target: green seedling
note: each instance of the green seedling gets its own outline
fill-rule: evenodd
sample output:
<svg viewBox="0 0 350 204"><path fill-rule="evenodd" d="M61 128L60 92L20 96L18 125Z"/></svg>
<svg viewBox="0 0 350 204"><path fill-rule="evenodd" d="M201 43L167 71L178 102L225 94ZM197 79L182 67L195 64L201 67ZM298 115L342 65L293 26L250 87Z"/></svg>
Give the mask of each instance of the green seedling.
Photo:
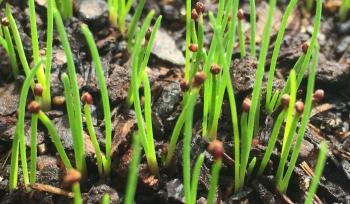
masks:
<svg viewBox="0 0 350 204"><path fill-rule="evenodd" d="M61 14L65 20L70 20L73 16L73 0L56 0L57 6L57 7L59 10Z"/></svg>
<svg viewBox="0 0 350 204"><path fill-rule="evenodd" d="M74 169L71 169L67 171L66 174L63 179L63 183L67 186L71 186L73 193L73 203L76 204L81 204L83 203L81 195L80 184L81 176L80 172Z"/></svg>
<svg viewBox="0 0 350 204"><path fill-rule="evenodd" d="M216 203L215 201L215 197L217 190L219 175L222 163L222 160L220 159L216 159L218 160L215 160L213 165L211 174L211 178L208 195L207 198L207 204L212 204Z"/></svg>
<svg viewBox="0 0 350 204"><path fill-rule="evenodd" d="M320 150L316 165L315 170L315 172L308 192L307 195L306 199L304 203L307 204L312 204L313 198L314 197L318 186L320 181L327 157L328 146L326 142L324 140L320 145Z"/></svg>
<svg viewBox="0 0 350 204"><path fill-rule="evenodd" d="M74 62L72 53L62 19L58 11L54 8L53 14L56 25L64 50L67 60L68 75L62 73L62 79L64 86L66 102L67 111L72 135L74 150L76 165L77 169L81 172L83 177L86 177L85 149L84 145L82 121L79 90L77 80Z"/></svg>
<svg viewBox="0 0 350 204"><path fill-rule="evenodd" d="M197 199L197 192L199 180L201 169L205 157L203 153L199 155L196 161L193 171L191 182L191 204L196 204Z"/></svg>
<svg viewBox="0 0 350 204"><path fill-rule="evenodd" d="M141 146L139 137L140 137L139 133L137 131L137 133L133 135L132 150L132 160L129 169L127 185L125 198L124 203L125 204L130 204L134 203L134 198L137 187L138 175L138 167L140 162L141 156L142 147Z"/></svg>
<svg viewBox="0 0 350 204"><path fill-rule="evenodd" d="M134 1L135 0L108 0L109 19L112 26L117 27L119 23L119 28L122 33L126 32L125 31L125 19L129 12L131 8ZM143 5L145 1L144 1L140 3L142 4L143 2Z"/></svg>
<svg viewBox="0 0 350 204"><path fill-rule="evenodd" d="M148 41L147 46L145 50L142 50L143 53L144 51L142 63L141 61L140 66L139 72L137 78L137 87L139 88L142 82L143 74L144 73L145 73L150 56L152 48L153 48L155 39L158 29L159 29L162 18L162 16L159 16L153 27L153 29L148 29L146 34L145 36L145 40ZM132 83L128 93L127 103L129 107L131 107L133 103L133 91L132 93L133 88L133 84Z"/></svg>
<svg viewBox="0 0 350 204"><path fill-rule="evenodd" d="M25 80L21 91L18 109L18 118L17 122L14 136L12 144L11 163L9 181L9 189L12 190L17 187L18 175L18 154L20 151L22 166L23 176L25 185L29 184L29 179L26 161L26 156L25 143L24 145L25 140L24 129L25 111L26 101L29 89L35 76L37 71L39 68L42 61L39 61L29 73ZM24 143L21 146L20 143Z"/></svg>
<svg viewBox="0 0 350 204"><path fill-rule="evenodd" d="M91 105L93 102L92 96L88 93L86 93L82 96L82 100L85 105L84 106L84 113L86 121L87 128L93 145L95 151L98 168L98 171L100 175L102 178L106 176L108 176L108 172L105 172L107 167L107 162L106 158L102 153L100 149L98 141L95 133L94 128L92 121L91 114Z"/></svg>
<svg viewBox="0 0 350 204"><path fill-rule="evenodd" d="M242 21L244 20L244 11L241 9L239 9L237 14L238 22L238 28L237 26L239 39L240 50L241 58L244 58L246 55L245 45L245 41L244 37L245 38L243 30L243 25Z"/></svg>
<svg viewBox="0 0 350 204"><path fill-rule="evenodd" d="M93 60L95 67L98 81L101 92L102 103L103 107L104 117L105 130L106 148L106 160L107 160L105 164L104 169L106 176L108 176L110 171L111 157L112 135L112 126L109 100L107 87L104 75L104 73L98 50L95 43L92 35L87 25L83 24L81 27L82 32L83 32L88 43ZM103 159L101 156L101 160L103 161Z"/></svg>
<svg viewBox="0 0 350 204"><path fill-rule="evenodd" d="M193 118L193 114L195 103L191 103L193 104L189 104L188 110L186 113L186 119L184 132L183 147L182 162L183 160L183 181L185 197L185 203L191 203L193 200L191 192L191 164L190 151L191 145ZM197 83L199 81L192 83L199 85L199 86L193 87L190 93L189 92L189 96L190 98L193 94L195 98L196 98L200 89L198 88L201 84ZM205 81L203 79L202 83Z"/></svg>
<svg viewBox="0 0 350 204"><path fill-rule="evenodd" d="M2 20L1 25L2 23L2 28L0 28L1 32L3 27L3 32L4 38L2 37L0 37L0 43L5 49L5 50L9 57L13 75L15 78L18 74L18 68L15 50L14 47L9 29L9 22L7 18L5 16Z"/></svg>
<svg viewBox="0 0 350 204"><path fill-rule="evenodd" d="M136 115L136 119L139 133L141 138L141 143L144 147L148 165L150 170L153 174L158 175L158 166L156 158L154 144L152 127L151 114L151 99L150 86L147 75L144 70L140 70L140 57L144 60L146 58L142 58L144 53L142 49L142 41L145 37L155 11L151 11L147 16L136 38L135 45L133 49L132 56L131 69L131 86L133 98L133 103ZM138 78L140 74L142 77L142 82L144 85L145 107L145 122L142 113L140 100L138 82L139 84Z"/></svg>
<svg viewBox="0 0 350 204"><path fill-rule="evenodd" d="M341 20L341 21L345 21L348 15L350 8L350 0L343 0L339 10L339 16Z"/></svg>
<svg viewBox="0 0 350 204"><path fill-rule="evenodd" d="M264 72L264 68L270 39L270 35L272 24L273 15L276 4L276 0L269 0L269 7L268 14L265 27L263 34L262 43L258 62L258 66L256 76L256 80L254 84L254 87L252 95L252 102L249 111L247 126L247 133L245 137L245 144L242 144L243 147L248 147L242 150L240 163L240 183L239 188L243 188L245 177L245 173L248 163L250 148L252 142L253 134L258 107L260 103L259 98L260 100L260 94Z"/></svg>
<svg viewBox="0 0 350 204"><path fill-rule="evenodd" d="M109 194L106 194L102 197L101 204L110 204L110 198Z"/></svg>
<svg viewBox="0 0 350 204"><path fill-rule="evenodd" d="M315 0L306 0L306 8L309 12L310 11L313 9L313 1Z"/></svg>
<svg viewBox="0 0 350 204"><path fill-rule="evenodd" d="M318 59L318 55L319 51L317 46L315 50L311 67L308 79L307 90L305 101L305 105L302 118L300 124L300 126L298 130L297 135L291 157L290 158L289 165L286 172L281 180L277 181L277 186L281 192L285 192L288 186L291 175L297 161L297 160L300 150L302 142L306 129L308 123L310 118L311 111L314 86L316 69Z"/></svg>
<svg viewBox="0 0 350 204"><path fill-rule="evenodd" d="M255 4L255 0L250 0L250 23L251 27L250 44L250 55L253 57L255 57L256 53L256 34L256 13Z"/></svg>
<svg viewBox="0 0 350 204"><path fill-rule="evenodd" d="M273 52L270 65L269 74L267 85L266 96L266 103L265 101L266 110L270 113L272 112L275 104L275 100L277 99L279 93L277 91L273 97L272 94L272 90L276 66L279 52L283 39L284 33L287 25L288 19L291 13L294 9L296 5L297 1L298 0L291 0L288 5L284 13L279 31L277 35Z"/></svg>

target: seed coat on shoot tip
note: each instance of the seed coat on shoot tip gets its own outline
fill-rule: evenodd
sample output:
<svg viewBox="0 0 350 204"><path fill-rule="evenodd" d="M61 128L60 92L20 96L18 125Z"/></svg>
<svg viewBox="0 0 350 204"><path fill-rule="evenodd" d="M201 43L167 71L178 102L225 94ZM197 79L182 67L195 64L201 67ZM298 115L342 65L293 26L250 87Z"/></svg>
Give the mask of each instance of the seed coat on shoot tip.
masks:
<svg viewBox="0 0 350 204"><path fill-rule="evenodd" d="M206 79L207 77L206 73L204 71L200 71L196 73L193 79L192 83L194 87L198 87L202 85Z"/></svg>
<svg viewBox="0 0 350 204"><path fill-rule="evenodd" d="M191 19L195 21L198 19L198 14L196 10L197 9L193 9L191 12Z"/></svg>
<svg viewBox="0 0 350 204"><path fill-rule="evenodd" d="M63 183L68 186L69 186L75 183L80 182L81 178L81 174L78 170L74 169L68 169L63 179Z"/></svg>
<svg viewBox="0 0 350 204"><path fill-rule="evenodd" d="M30 103L27 108L30 113L35 114L39 113L40 111L40 106L38 102L34 101L30 102Z"/></svg>
<svg viewBox="0 0 350 204"><path fill-rule="evenodd" d="M325 95L325 93L323 89L318 89L314 92L313 96L313 100L318 103L322 101Z"/></svg>
<svg viewBox="0 0 350 204"><path fill-rule="evenodd" d="M290 95L289 94L285 94L282 96L281 103L282 107L286 109L288 108L290 100Z"/></svg>
<svg viewBox="0 0 350 204"><path fill-rule="evenodd" d="M41 84L37 83L36 83L34 87L34 95L36 96L40 96L41 97L43 92L43 88Z"/></svg>
<svg viewBox="0 0 350 204"><path fill-rule="evenodd" d="M190 44L189 49L191 52L197 52L198 50L198 45L196 44Z"/></svg>
<svg viewBox="0 0 350 204"><path fill-rule="evenodd" d="M237 17L239 21L240 19L240 21L244 19L244 13L243 9L239 9L237 13Z"/></svg>
<svg viewBox="0 0 350 204"><path fill-rule="evenodd" d="M295 105L295 109L298 114L301 115L303 114L304 110L304 103L301 101L297 101Z"/></svg>
<svg viewBox="0 0 350 204"><path fill-rule="evenodd" d="M217 64L213 64L211 67L210 72L214 75L216 75L220 73L221 71L221 69L219 65Z"/></svg>
<svg viewBox="0 0 350 204"><path fill-rule="evenodd" d="M188 81L184 79L184 81L183 79L180 83L180 87L183 92L190 90L189 89L189 85Z"/></svg>
<svg viewBox="0 0 350 204"><path fill-rule="evenodd" d="M197 2L195 7L195 11L196 10L198 14L206 12L205 11L205 7L204 3L200 2Z"/></svg>
<svg viewBox="0 0 350 204"><path fill-rule="evenodd" d="M307 44L306 42L302 44L302 51L305 55L307 52L309 47L308 42Z"/></svg>
<svg viewBox="0 0 350 204"><path fill-rule="evenodd" d="M93 104L93 98L91 94L87 92L86 92L82 95L81 99L84 104L89 104L89 105Z"/></svg>
<svg viewBox="0 0 350 204"><path fill-rule="evenodd" d="M242 104L242 108L243 112L247 112L245 113L249 112L249 110L251 106L251 99L247 98L245 98Z"/></svg>
<svg viewBox="0 0 350 204"><path fill-rule="evenodd" d="M209 143L207 149L208 151L216 160L222 158L222 156L224 153L224 147L222 142L218 140L213 140L213 141Z"/></svg>

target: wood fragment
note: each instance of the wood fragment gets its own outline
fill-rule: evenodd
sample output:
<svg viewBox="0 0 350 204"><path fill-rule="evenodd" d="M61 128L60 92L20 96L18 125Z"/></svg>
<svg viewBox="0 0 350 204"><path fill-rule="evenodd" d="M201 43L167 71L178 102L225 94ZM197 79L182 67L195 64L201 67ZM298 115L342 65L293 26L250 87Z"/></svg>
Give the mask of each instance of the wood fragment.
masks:
<svg viewBox="0 0 350 204"><path fill-rule="evenodd" d="M69 192L64 190L60 188L55 187L50 185L37 183L36 184L30 185L30 189L31 188L36 191L43 192L51 193L57 195L65 196L71 198L74 196L72 192Z"/></svg>

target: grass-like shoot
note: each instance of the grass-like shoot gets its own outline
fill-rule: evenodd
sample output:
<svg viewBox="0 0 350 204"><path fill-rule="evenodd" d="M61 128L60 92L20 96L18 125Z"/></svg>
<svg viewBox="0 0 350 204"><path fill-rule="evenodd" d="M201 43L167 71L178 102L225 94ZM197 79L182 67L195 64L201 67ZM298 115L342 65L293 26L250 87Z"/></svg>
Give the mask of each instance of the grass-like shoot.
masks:
<svg viewBox="0 0 350 204"><path fill-rule="evenodd" d="M289 165L286 172L285 171L284 176L281 176L279 180L276 180L278 189L282 192L285 192L287 189L291 175L297 161L297 160L300 150L302 142L306 129L308 123L310 118L311 110L312 106L313 94L315 78L316 69L318 60L318 55L319 51L317 46L314 53L307 84L307 90L304 109L302 117L295 141L295 144L289 161Z"/></svg>
<svg viewBox="0 0 350 204"><path fill-rule="evenodd" d="M109 194L106 194L102 197L101 204L110 204L110 198Z"/></svg>
<svg viewBox="0 0 350 204"><path fill-rule="evenodd" d="M241 58L244 58L246 56L245 41L245 35L244 35L242 22L244 19L244 13L243 9L239 9L237 14L238 22L238 27L237 27L239 39L240 51Z"/></svg>
<svg viewBox="0 0 350 204"><path fill-rule="evenodd" d="M298 0L291 0L288 5L283 15L281 25L278 32L272 56L270 65L268 81L267 83L266 98L265 106L266 110L270 113L272 112L275 105L276 100L279 94L279 92L275 92L273 97L272 94L272 90L276 66L279 52L283 39L284 33L287 25L288 19L291 13L294 9L296 5L297 1Z"/></svg>
<svg viewBox="0 0 350 204"><path fill-rule="evenodd" d="M205 158L204 154L203 153L199 155L197 159L194 167L193 170L191 182L191 204L196 204L197 199L197 192L199 180L200 175L201 171L200 171Z"/></svg>
<svg viewBox="0 0 350 204"><path fill-rule="evenodd" d="M217 190L218 183L220 170L221 169L222 161L221 159L216 159L212 167L211 175L211 179L209 187L209 190L207 198L207 204L212 204L216 203L215 201L215 197Z"/></svg>
<svg viewBox="0 0 350 204"><path fill-rule="evenodd" d="M124 204L130 204L134 203L134 198L137 187L138 177L138 173L139 169L138 168L141 158L141 154L142 148L140 142L140 137L139 132L138 132L133 135L132 140L132 160L129 169L128 178L125 197Z"/></svg>
<svg viewBox="0 0 350 204"><path fill-rule="evenodd" d="M18 67L15 50L14 47L9 29L9 22L7 18L5 17L1 20L2 28L0 28L0 29L3 33L4 37L0 36L0 44L4 47L6 52L9 57L13 75L15 78L18 74Z"/></svg>
<svg viewBox="0 0 350 204"><path fill-rule="evenodd" d="M73 16L73 0L56 0L57 4L57 8L58 8L61 14L65 20L70 20Z"/></svg>
<svg viewBox="0 0 350 204"><path fill-rule="evenodd" d="M25 111L26 101L29 89L36 74L36 72L39 68L42 61L40 63L36 64L25 79L20 95L18 110L18 118L17 122L14 136L12 144L11 163L9 181L9 189L12 190L17 187L18 173L18 156L19 150L21 153L21 157L23 176L25 185L29 184L29 180L28 171L26 165L26 156L25 143L24 145L25 140L24 129ZM23 143L20 148L20 143Z"/></svg>
<svg viewBox="0 0 350 204"><path fill-rule="evenodd" d="M265 27L264 29L261 48L258 61L258 66L256 76L256 80L254 84L254 87L252 95L252 102L250 107L249 112L247 123L247 129L245 138L245 142L242 145L242 150L240 164L240 181L239 188L243 188L245 177L245 172L247 168L250 151L250 147L252 142L254 128L257 124L256 123L256 116L258 108L260 104L260 94L264 72L264 68L268 49L270 38L270 31L271 31L273 15L276 4L276 0L269 0L269 7L268 14Z"/></svg>
<svg viewBox="0 0 350 204"><path fill-rule="evenodd" d="M119 24L119 28L122 33L126 32L125 31L125 19L129 12L131 8L134 1L135 0L108 0L109 20L112 26L117 27ZM145 1L144 1L140 3L142 4L143 3L144 4ZM142 6L143 9L143 5Z"/></svg>
<svg viewBox="0 0 350 204"><path fill-rule="evenodd" d="M80 172L74 169L71 169L67 171L63 179L63 183L67 186L71 186L73 193L73 204L81 204L83 203L81 195L80 184L81 176Z"/></svg>
<svg viewBox="0 0 350 204"><path fill-rule="evenodd" d="M83 134L82 120L81 111L79 90L77 80L73 56L68 40L64 25L60 14L58 10L54 9L53 14L56 25L64 50L67 60L68 75L64 74L62 75L62 79L64 86L64 90L65 94L67 111L72 135L75 157L76 165L77 169L81 172L83 177L86 177L85 149Z"/></svg>
<svg viewBox="0 0 350 204"><path fill-rule="evenodd" d="M108 176L110 171L111 157L112 135L112 128L111 113L109 101L108 92L103 69L99 54L95 42L91 33L89 29L85 23L81 27L82 32L83 32L88 43L93 60L96 71L99 87L101 91L102 104L103 108L104 116L105 131L106 147L106 160L107 160L105 164L104 169L106 176ZM103 160L103 158L100 159Z"/></svg>
<svg viewBox="0 0 350 204"><path fill-rule="evenodd" d="M97 139L92 120L91 113L91 105L93 102L92 96L88 93L84 93L82 97L82 100L85 105L84 106L84 113L86 121L87 128L95 151L98 169L99 174L102 178L106 176L108 176L107 163L106 158L102 153Z"/></svg>
<svg viewBox="0 0 350 204"><path fill-rule="evenodd" d="M140 62L147 60L148 61L149 55L145 57L145 53L142 47L142 41L144 40L154 14L154 12L152 9L147 16L141 28L136 37L135 45L132 52L131 73L131 83L130 88L132 93L133 103L136 115L136 119L138 127L139 134L141 138L141 144L143 145L145 152L148 165L150 170L154 175L158 175L158 164L156 158L154 144L152 125L151 114L151 92L149 80L144 67L144 69L140 67ZM139 85L142 81L144 88L145 105L144 106L145 110L144 112L145 116L143 118L141 107L140 97L139 92ZM157 21L160 21L161 17L159 16ZM138 80L140 76L143 80ZM127 98L130 99L130 97Z"/></svg>
<svg viewBox="0 0 350 204"><path fill-rule="evenodd" d="M320 181L327 157L328 146L326 142L324 140L320 145L320 150L316 165L313 178L310 186L309 191L307 194L306 201L305 199L305 204L312 204L313 198L314 197L318 186Z"/></svg>
<svg viewBox="0 0 350 204"><path fill-rule="evenodd" d="M345 21L348 15L350 8L350 0L343 0L339 10L339 16L341 20L341 21Z"/></svg>

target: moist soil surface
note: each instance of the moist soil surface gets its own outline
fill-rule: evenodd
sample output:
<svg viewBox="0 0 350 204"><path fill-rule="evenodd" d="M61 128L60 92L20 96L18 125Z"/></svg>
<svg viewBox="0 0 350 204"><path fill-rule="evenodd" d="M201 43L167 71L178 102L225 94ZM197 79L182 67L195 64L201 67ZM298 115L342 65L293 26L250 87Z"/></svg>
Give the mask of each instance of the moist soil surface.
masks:
<svg viewBox="0 0 350 204"><path fill-rule="evenodd" d="M339 1L325 0L323 7L323 17L318 39L321 49L317 68L315 88L325 89L326 98L312 109L312 116L303 141L301 151L286 194L279 193L274 184L274 177L280 157L278 150L274 152L263 176L256 178L252 177L241 192L234 194L233 189L234 178L232 133L230 111L227 98L223 103L218 137L224 144L226 155L220 175L217 203L284 203L303 202L316 164L320 141L327 140L330 148L324 172L316 196L317 203L350 203L350 32L350 18L341 24L338 16ZM111 178L107 180L99 180L93 147L84 126L88 174L81 187L84 203L99 203L104 193L109 193L113 203L122 203L125 192L126 180L132 153L131 146L131 136L137 127L134 110L125 107L130 81L130 57L125 39L118 29L112 27L108 21L106 1L100 0L74 1L74 18L65 23L78 75L78 82L81 94L87 91L94 95L93 120L97 136L103 151L105 146L103 116L99 88L86 41L80 30L80 23L87 23L93 32L105 72L112 112L113 137L112 152L112 169ZM185 35L185 4L183 0L147 0L142 19L151 9L155 9L156 16L163 15L163 19L147 69L152 88L152 114L156 153L160 165L163 147L168 143L177 118L181 110L182 91L180 87L185 61L184 55ZM4 49L0 46L0 203L72 203L70 189L62 184L62 176L64 172L61 162L45 128L39 123L38 136L38 161L37 184L31 186L32 191L26 192L23 186L12 192L8 191L9 160L16 121L20 90L24 80L23 70L17 78L12 78L10 63ZM182 181L182 139L180 139L173 162L169 168L160 167L160 174L157 178L149 172L144 155L141 160L137 191L135 199L136 203L184 203L184 197ZM278 60L276 78L274 88L279 90L283 87L291 69L301 53L301 45L310 38L313 28L313 14L304 9L304 2L300 2L290 17ZM66 71L67 61L55 30L53 51L51 85L53 108L46 113L53 121L59 133L65 149L73 162L73 148L64 101L63 86L59 76ZM231 75L238 105L245 97L250 95L254 85L257 59L249 57L240 60L238 43L234 51ZM27 2L23 0L15 0L11 2L28 61L32 60L29 19ZM251 156L256 156L259 164L267 145L275 116L269 117L261 113L259 134L254 139ZM201 114L203 98L199 98L196 107L191 151L192 163L200 153L206 152L207 143L201 137ZM206 203L213 157L207 152L201 172L198 193L198 203ZM46 30L46 15L45 0L36 0L36 7L40 46L45 48ZM275 12L270 47L266 65L269 65L275 40L287 0L279 1ZM257 0L257 51L260 44L268 7L267 1ZM249 1L243 1L241 5L245 12L244 32L249 39ZM206 15L205 20L205 46L209 45L213 33ZM30 114L26 118L25 129L29 148ZM217 3L206 1L206 10L217 11ZM305 94L305 80L297 93L300 100ZM0 8L0 17L4 17L4 2ZM281 148L281 142L277 142L277 149ZM30 94L28 102L34 97ZM21 184L21 169L19 172Z"/></svg>

